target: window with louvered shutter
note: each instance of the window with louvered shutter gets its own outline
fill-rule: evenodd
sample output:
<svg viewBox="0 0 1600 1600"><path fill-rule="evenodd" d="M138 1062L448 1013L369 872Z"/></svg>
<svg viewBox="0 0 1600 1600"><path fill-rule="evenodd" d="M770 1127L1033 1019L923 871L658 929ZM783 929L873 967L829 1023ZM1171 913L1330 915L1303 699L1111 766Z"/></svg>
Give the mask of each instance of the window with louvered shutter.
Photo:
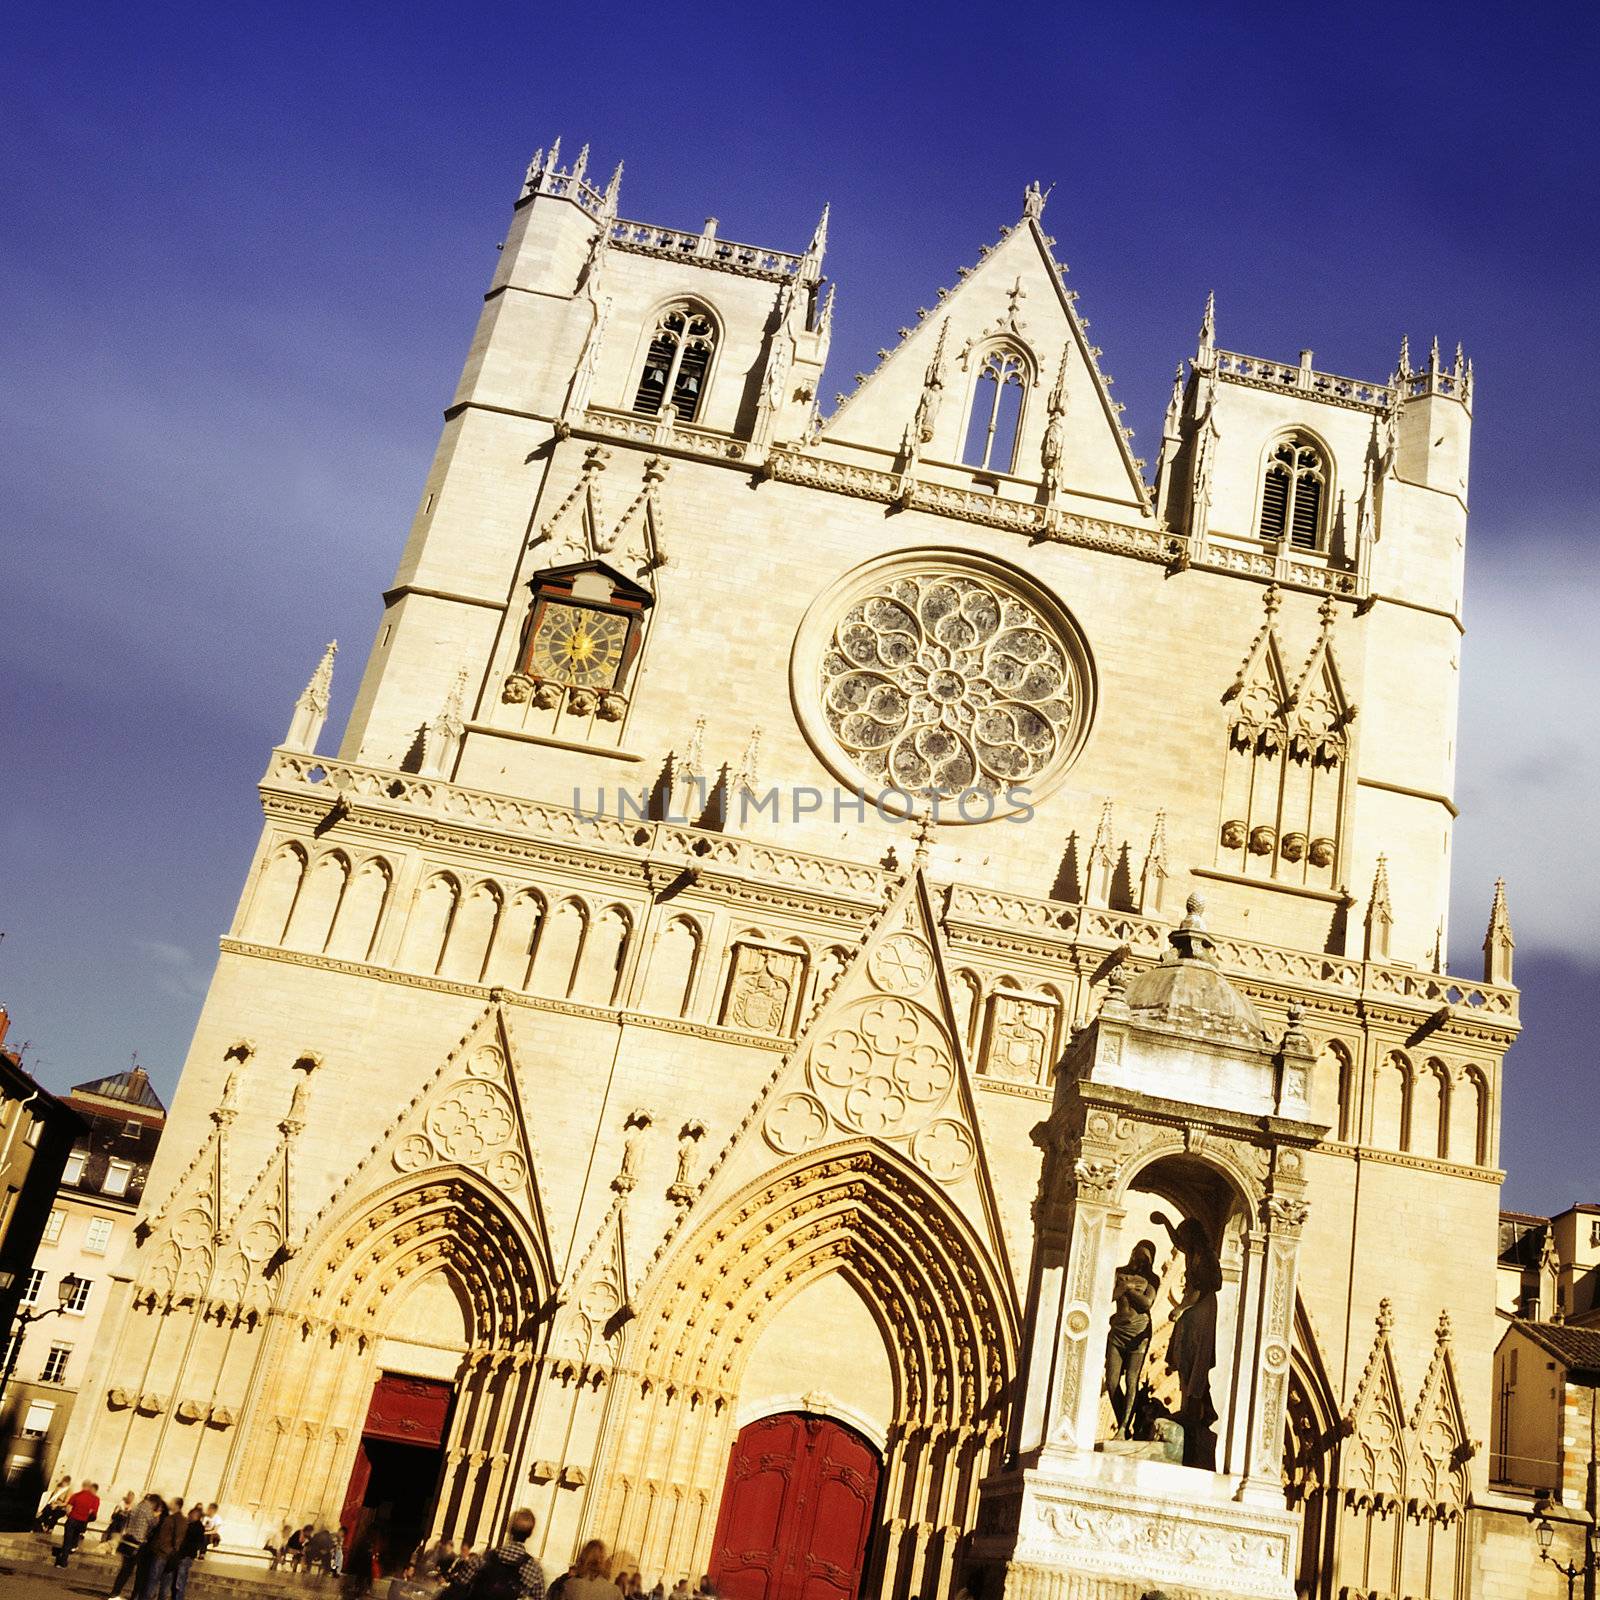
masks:
<svg viewBox="0 0 1600 1600"><path fill-rule="evenodd" d="M1280 443L1273 451L1267 467L1262 492L1259 536L1267 541L1288 541L1293 548L1311 551L1323 548L1323 524L1325 469L1320 448L1300 435Z"/></svg>

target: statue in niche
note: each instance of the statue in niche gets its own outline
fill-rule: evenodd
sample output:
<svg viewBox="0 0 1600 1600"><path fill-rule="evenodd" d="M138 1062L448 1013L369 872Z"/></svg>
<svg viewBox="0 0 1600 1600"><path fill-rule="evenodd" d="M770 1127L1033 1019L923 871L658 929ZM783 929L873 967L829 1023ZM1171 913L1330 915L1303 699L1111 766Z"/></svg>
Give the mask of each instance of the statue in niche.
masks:
<svg viewBox="0 0 1600 1600"><path fill-rule="evenodd" d="M1155 1212L1151 1221L1165 1228L1175 1249L1184 1257L1183 1292L1171 1316L1172 1328L1166 1358L1167 1369L1178 1377L1181 1399L1177 1420L1183 1426L1183 1465L1215 1471L1216 1437L1213 1425L1219 1417L1211 1398L1211 1374L1216 1358L1218 1295L1222 1285L1220 1261L1200 1221L1188 1217L1175 1226L1162 1212Z"/></svg>
<svg viewBox="0 0 1600 1600"><path fill-rule="evenodd" d="M1156 1246L1146 1239L1135 1244L1128 1262L1116 1272L1113 1291L1114 1310L1111 1317L1107 1343L1105 1385L1116 1422L1111 1437L1115 1439L1132 1437L1131 1428L1145 1360L1151 1343L1152 1321L1150 1313L1159 1292L1160 1280L1155 1271Z"/></svg>

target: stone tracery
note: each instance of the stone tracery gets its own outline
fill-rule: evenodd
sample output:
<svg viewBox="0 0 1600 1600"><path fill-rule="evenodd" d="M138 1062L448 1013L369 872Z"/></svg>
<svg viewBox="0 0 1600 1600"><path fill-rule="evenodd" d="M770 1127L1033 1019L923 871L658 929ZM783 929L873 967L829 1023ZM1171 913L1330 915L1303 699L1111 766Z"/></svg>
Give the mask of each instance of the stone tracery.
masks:
<svg viewBox="0 0 1600 1600"><path fill-rule="evenodd" d="M855 602L837 624L820 666L820 689L827 726L872 783L899 788L914 796L948 798L972 789L995 793L1038 776L1073 745L1084 711L1078 672L1067 645L1036 608L995 580L950 571L890 577Z"/></svg>

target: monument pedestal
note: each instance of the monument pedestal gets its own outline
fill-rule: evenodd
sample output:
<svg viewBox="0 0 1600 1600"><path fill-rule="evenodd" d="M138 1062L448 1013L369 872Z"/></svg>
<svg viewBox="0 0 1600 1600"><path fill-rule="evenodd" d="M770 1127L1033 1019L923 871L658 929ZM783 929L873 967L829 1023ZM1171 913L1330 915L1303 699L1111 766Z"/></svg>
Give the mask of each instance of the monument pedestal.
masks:
<svg viewBox="0 0 1600 1600"><path fill-rule="evenodd" d="M973 1552L976 1582L970 1591L984 1600L1141 1600L1155 1589L1174 1600L1292 1600L1299 1520L1291 1511L1235 1500L1237 1479L1119 1453L1045 1452L1036 1463L987 1480Z"/></svg>

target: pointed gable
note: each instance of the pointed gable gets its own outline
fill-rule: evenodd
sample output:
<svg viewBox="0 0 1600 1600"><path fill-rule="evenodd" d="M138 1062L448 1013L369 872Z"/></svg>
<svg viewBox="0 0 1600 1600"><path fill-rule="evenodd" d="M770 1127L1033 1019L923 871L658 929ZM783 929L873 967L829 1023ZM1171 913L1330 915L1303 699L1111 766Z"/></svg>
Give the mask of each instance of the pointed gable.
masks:
<svg viewBox="0 0 1600 1600"><path fill-rule="evenodd" d="M1316 642L1294 688L1292 699L1293 714L1290 736L1291 753L1333 766L1348 754L1348 729L1356 715L1356 708L1347 698L1330 638L1337 609L1330 597L1320 607L1321 625Z"/></svg>
<svg viewBox="0 0 1600 1600"><path fill-rule="evenodd" d="M513 1210L526 1220L555 1278L560 1275L546 1218L534 1143L522 1096L520 1070L507 1010L499 992L415 1097L351 1173L345 1183L305 1232L309 1233L351 1193L362 1191L364 1178L387 1179L396 1173L420 1174L436 1168L459 1164L481 1175Z"/></svg>
<svg viewBox="0 0 1600 1600"><path fill-rule="evenodd" d="M999 1268L1008 1261L941 942L926 881L917 867L900 884L849 965L844 969L714 1166L689 1214L700 1215L708 1205L769 1173L774 1155L792 1157L865 1138L889 1145L945 1189L968 1217Z"/></svg>
<svg viewBox="0 0 1600 1600"><path fill-rule="evenodd" d="M822 441L896 455L903 452L914 418L921 422L920 460L929 463L961 463L974 398L988 353L1010 349L1022 359L1022 404L1012 476L1036 483L1045 479L1046 432L1059 394L1060 423L1050 447L1059 463L1052 471L1061 490L1147 513L1150 499L1108 385L1070 291L1037 216L1029 215L983 252L976 268L962 268L956 288L939 294L936 309L919 311L919 320L823 426ZM933 372L939 373L932 416L922 402Z"/></svg>
<svg viewBox="0 0 1600 1600"><path fill-rule="evenodd" d="M1375 1339L1354 1398L1345 1420L1345 1430L1353 1439L1345 1458L1346 1487L1357 1503L1384 1509L1395 1509L1404 1502L1406 1487L1406 1417L1392 1343L1393 1313L1389 1299L1382 1300L1377 1317Z"/></svg>
<svg viewBox="0 0 1600 1600"><path fill-rule="evenodd" d="M1265 620L1253 639L1236 678L1222 697L1231 707L1229 726L1235 740L1243 749L1259 746L1266 751L1279 749L1286 738L1285 717L1290 698L1289 682L1274 618L1282 597L1275 586L1269 586L1264 595Z"/></svg>

